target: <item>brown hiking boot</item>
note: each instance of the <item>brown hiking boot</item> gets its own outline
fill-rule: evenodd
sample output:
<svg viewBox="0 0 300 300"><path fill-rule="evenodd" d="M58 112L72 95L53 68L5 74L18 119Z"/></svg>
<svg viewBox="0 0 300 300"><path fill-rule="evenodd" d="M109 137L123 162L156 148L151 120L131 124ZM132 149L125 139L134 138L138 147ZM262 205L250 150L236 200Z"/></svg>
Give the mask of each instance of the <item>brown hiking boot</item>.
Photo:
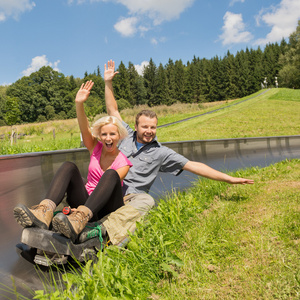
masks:
<svg viewBox="0 0 300 300"><path fill-rule="evenodd" d="M79 243L83 243L88 240L96 237L101 241L103 241L106 237L107 233L106 229L103 224L99 221L98 222L90 223L88 223L79 235L78 240Z"/></svg>
<svg viewBox="0 0 300 300"><path fill-rule="evenodd" d="M73 243L75 242L78 236L85 227L90 219L91 213L90 209L85 206L79 206L76 211L72 212L70 215L66 215L62 213L60 213L56 214L52 221L52 223L54 230L58 232L71 239Z"/></svg>
<svg viewBox="0 0 300 300"><path fill-rule="evenodd" d="M25 206L26 205L21 204L17 205L14 209L14 216L16 220L21 226L26 227L36 226L43 229L48 229L52 220L53 216L53 211L49 206L49 200L45 200L41 201L41 203L30 208L30 209Z"/></svg>

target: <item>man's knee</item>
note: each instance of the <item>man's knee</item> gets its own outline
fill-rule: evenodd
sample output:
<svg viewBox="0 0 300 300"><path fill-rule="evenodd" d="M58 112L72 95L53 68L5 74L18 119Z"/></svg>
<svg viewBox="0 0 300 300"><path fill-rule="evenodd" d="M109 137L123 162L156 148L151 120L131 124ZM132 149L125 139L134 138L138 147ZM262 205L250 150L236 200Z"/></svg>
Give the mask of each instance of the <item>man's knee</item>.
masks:
<svg viewBox="0 0 300 300"><path fill-rule="evenodd" d="M124 200L125 204L131 205L133 207L138 210L141 215L145 215L149 210L155 206L155 201L151 195L145 193L141 193L139 194L130 194L124 197Z"/></svg>

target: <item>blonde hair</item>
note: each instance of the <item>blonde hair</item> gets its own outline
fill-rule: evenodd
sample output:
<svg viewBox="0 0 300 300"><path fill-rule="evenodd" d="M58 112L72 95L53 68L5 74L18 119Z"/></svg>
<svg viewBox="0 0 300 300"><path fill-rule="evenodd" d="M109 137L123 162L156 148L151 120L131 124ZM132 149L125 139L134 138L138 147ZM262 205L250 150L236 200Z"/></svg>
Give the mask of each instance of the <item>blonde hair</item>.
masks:
<svg viewBox="0 0 300 300"><path fill-rule="evenodd" d="M128 132L119 119L113 116L106 116L97 120L93 125L91 131L92 129L92 134L97 138L99 139L100 137L100 132L102 127L109 124L112 124L116 126L118 130L118 132L120 136L120 140L121 140L128 136Z"/></svg>

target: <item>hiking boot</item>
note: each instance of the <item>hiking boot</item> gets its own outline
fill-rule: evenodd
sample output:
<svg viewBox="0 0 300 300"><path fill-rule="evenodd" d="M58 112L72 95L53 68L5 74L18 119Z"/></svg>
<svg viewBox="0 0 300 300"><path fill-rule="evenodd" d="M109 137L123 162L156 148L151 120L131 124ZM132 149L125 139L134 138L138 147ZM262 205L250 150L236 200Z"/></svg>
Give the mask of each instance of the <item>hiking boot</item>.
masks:
<svg viewBox="0 0 300 300"><path fill-rule="evenodd" d="M96 222L94 223L88 223L85 227L80 234L78 239L79 243L83 243L88 240L93 238L98 237L102 243L106 236L106 230L104 226L100 223L100 224Z"/></svg>
<svg viewBox="0 0 300 300"><path fill-rule="evenodd" d="M52 224L55 231L58 232L71 239L71 240L74 244L78 236L82 231L85 227L89 220L92 214L92 213L88 207L84 206L79 206L76 211L72 212L70 215L66 215L62 213L60 213L56 214L52 221Z"/></svg>
<svg viewBox="0 0 300 300"><path fill-rule="evenodd" d="M50 200L46 199L42 201L41 201L39 205L32 206L29 210L25 205L21 204L17 205L14 209L14 216L16 220L21 226L26 227L36 226L42 229L49 229L50 224L53 217L53 210L52 208L54 203ZM49 202L51 201L52 203Z"/></svg>

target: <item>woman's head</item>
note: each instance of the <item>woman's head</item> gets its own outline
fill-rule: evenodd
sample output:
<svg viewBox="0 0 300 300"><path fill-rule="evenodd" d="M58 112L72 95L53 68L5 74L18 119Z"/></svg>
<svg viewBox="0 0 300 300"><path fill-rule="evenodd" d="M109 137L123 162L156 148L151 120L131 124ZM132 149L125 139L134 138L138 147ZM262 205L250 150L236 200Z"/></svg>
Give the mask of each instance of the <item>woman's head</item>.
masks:
<svg viewBox="0 0 300 300"><path fill-rule="evenodd" d="M101 132L101 128L106 125L111 124L115 125L119 134L120 140L124 139L128 134L126 128L124 127L119 119L113 116L106 116L97 120L93 125L92 129L92 133L96 138L101 139L101 135L100 137Z"/></svg>

